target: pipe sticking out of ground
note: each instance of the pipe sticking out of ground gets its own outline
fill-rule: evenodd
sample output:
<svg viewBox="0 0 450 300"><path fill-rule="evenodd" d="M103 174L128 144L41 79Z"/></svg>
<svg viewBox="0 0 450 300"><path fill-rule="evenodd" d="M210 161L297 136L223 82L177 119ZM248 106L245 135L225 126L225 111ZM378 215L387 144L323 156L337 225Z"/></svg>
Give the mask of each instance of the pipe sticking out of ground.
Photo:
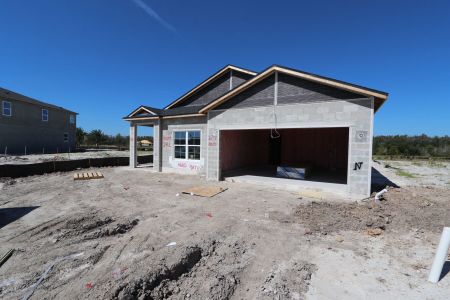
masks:
<svg viewBox="0 0 450 300"><path fill-rule="evenodd" d="M450 247L450 227L444 227L438 247L429 275L428 280L433 283L437 283L440 279L443 267L446 261L448 252Z"/></svg>
<svg viewBox="0 0 450 300"><path fill-rule="evenodd" d="M384 189L382 190L375 195L375 202L379 203L381 198L382 198L383 194L387 192L387 189Z"/></svg>

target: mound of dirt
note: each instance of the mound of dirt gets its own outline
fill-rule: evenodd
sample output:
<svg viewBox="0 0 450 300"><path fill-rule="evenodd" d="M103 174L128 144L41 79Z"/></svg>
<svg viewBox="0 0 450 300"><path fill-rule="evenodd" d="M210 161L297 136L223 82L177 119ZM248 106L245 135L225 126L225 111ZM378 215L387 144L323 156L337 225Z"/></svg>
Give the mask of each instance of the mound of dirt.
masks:
<svg viewBox="0 0 450 300"><path fill-rule="evenodd" d="M292 263L289 267L285 268L281 266L276 270L272 271L266 278L264 283L261 288L262 292L261 298L278 299L301 299L301 296L305 294L308 290L312 274L318 269L314 264L302 261Z"/></svg>
<svg viewBox="0 0 450 300"><path fill-rule="evenodd" d="M98 216L99 212L93 212L86 214L73 216L67 220L60 218L56 218L29 229L14 238L30 239L35 240L44 237L48 237L52 238L54 243L62 241L70 242L72 243L81 239L88 240L117 235L126 233L133 229L133 227L137 225L139 221L138 219L128 220L121 222L119 222L108 216L104 217Z"/></svg>
<svg viewBox="0 0 450 300"><path fill-rule="evenodd" d="M142 270L136 270L136 275L134 279L116 289L110 299L178 299L182 298L201 299L227 299L231 297L240 281L240 274L247 263L246 248L243 242L226 243L218 244L215 240L198 245L185 247L171 257L158 261L157 265L146 269L151 271L141 275Z"/></svg>
<svg viewBox="0 0 450 300"><path fill-rule="evenodd" d="M297 222L304 224L312 233L317 232L324 234L341 231L358 231L370 228L379 228L384 230L409 231L413 229L425 231L432 231L437 233L441 231L443 227L449 225L450 214L448 198L445 190L438 188L429 188L424 190L423 188L407 187L409 188L392 188L384 195L384 199L380 204L376 204L373 199L362 203L344 203L312 202L306 205L301 205L296 208L294 212Z"/></svg>
<svg viewBox="0 0 450 300"><path fill-rule="evenodd" d="M119 223L114 226L115 227L109 228L104 228L102 229L85 236L84 238L87 239L94 239L102 237L111 236L113 236L119 234L123 234L129 231L135 226L137 225L139 221L138 219L133 219L135 220L128 221L124 223Z"/></svg>
<svg viewBox="0 0 450 300"><path fill-rule="evenodd" d="M68 230L74 231L78 234L87 232L103 226L111 223L115 221L110 217L106 217L102 219L98 218L95 214L88 214L90 215L79 217L81 218L75 218L67 221L65 225L65 229L70 229Z"/></svg>

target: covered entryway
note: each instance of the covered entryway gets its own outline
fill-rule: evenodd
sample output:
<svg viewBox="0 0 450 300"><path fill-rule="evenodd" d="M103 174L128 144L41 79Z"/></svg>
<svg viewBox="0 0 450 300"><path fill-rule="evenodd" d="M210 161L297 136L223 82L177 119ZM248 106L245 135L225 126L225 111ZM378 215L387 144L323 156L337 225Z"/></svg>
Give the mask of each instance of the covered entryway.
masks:
<svg viewBox="0 0 450 300"><path fill-rule="evenodd" d="M153 157L154 153L153 149L153 131L154 123L148 123L143 122L139 123L130 123L130 140L129 138L130 145L129 152L130 150L130 167L137 168L144 168L153 169ZM149 141L152 145L143 145L142 141ZM138 137L138 126L141 129Z"/></svg>
<svg viewBox="0 0 450 300"><path fill-rule="evenodd" d="M347 179L349 132L349 127L340 127L338 128L290 128L274 130L269 129L221 130L220 135L220 162L221 178L226 179L233 178L234 181L255 181L259 180L263 183L268 182L279 182L283 184L301 185L314 187L316 185L322 187L328 183L334 188L346 189Z"/></svg>

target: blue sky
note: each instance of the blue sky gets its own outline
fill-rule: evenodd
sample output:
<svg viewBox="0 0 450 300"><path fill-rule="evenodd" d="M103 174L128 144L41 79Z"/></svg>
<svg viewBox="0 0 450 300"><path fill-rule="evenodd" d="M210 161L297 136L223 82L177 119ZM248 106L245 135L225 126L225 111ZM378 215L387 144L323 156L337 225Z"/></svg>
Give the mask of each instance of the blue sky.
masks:
<svg viewBox="0 0 450 300"><path fill-rule="evenodd" d="M232 64L259 71L273 64L279 64L389 92L390 99L377 113L375 119L375 134L420 134L441 135L450 134L450 1L250 1L98 0L0 0L0 38L0 86L38 99L56 104L78 112L78 125L87 130L98 128L109 134L128 134L128 124L120 119L141 104L163 107L225 65Z"/></svg>

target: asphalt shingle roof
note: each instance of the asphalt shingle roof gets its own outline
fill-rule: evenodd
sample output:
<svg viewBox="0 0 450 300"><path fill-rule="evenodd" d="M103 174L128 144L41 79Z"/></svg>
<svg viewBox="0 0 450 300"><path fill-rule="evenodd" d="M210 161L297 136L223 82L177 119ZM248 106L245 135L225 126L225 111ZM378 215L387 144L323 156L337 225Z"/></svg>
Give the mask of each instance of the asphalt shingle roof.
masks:
<svg viewBox="0 0 450 300"><path fill-rule="evenodd" d="M62 107L47 103L40 101L24 95L11 91L7 89L3 88L0 87L0 98L8 98L14 100L21 101L42 106L59 110L62 110L70 112L75 114L77 113Z"/></svg>

